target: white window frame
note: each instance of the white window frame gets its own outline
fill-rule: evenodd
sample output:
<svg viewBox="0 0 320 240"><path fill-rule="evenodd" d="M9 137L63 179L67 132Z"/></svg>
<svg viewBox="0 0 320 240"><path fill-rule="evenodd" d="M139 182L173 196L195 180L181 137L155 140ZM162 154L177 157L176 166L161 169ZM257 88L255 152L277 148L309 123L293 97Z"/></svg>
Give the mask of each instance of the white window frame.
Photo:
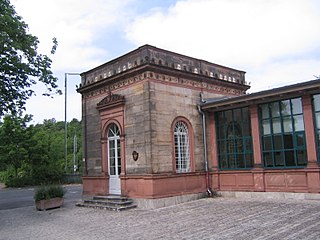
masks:
<svg viewBox="0 0 320 240"><path fill-rule="evenodd" d="M121 169L121 161L120 150L121 152L120 145L120 132L119 128L116 124L112 123L108 130L108 154L109 170L111 166L111 159L112 157L116 159L117 159L117 166L113 175L120 175L119 168ZM114 148L112 149L110 147L110 142L113 142L114 144ZM111 156L111 150L115 150L114 151L114 156Z"/></svg>
<svg viewBox="0 0 320 240"><path fill-rule="evenodd" d="M175 125L174 132L175 157L176 171L177 173L190 172L190 153L189 138L189 134L188 127L186 123L182 121L178 121Z"/></svg>

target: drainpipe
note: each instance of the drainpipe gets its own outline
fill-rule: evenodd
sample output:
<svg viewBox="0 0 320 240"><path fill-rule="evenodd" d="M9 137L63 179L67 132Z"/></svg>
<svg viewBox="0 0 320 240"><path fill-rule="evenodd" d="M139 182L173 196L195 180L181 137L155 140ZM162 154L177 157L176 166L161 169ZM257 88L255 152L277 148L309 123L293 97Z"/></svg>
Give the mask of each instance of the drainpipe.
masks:
<svg viewBox="0 0 320 240"><path fill-rule="evenodd" d="M206 129L206 121L205 114L202 110L200 105L197 105L199 113L202 115L203 137L204 152L205 166L206 181L206 185L207 191L206 191L208 196L211 197L213 196L213 194L212 190L210 186L209 175L209 169L207 151L207 146ZM201 102L205 102L203 99L202 93L200 93L201 101Z"/></svg>

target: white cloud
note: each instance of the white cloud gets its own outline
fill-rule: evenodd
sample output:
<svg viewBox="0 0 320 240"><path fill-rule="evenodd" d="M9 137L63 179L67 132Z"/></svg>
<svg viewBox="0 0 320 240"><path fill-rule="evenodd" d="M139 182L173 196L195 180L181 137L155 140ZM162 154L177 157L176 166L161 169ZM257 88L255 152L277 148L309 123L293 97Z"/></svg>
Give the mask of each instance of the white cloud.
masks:
<svg viewBox="0 0 320 240"><path fill-rule="evenodd" d="M141 2L137 0L95 0L11 0L17 11L29 25L31 33L40 39L40 53L49 53L52 46L52 38L57 37L59 44L57 51L53 57L53 71L59 78L59 84L63 89L65 72L83 72L111 59L118 54L127 52L128 45L142 45L147 43L176 52L246 71L246 80L252 82L252 91L261 90L290 83L312 79L313 75L319 75L320 51L320 15L317 10L320 9L320 3L316 0L187 0L173 1L171 6L167 7L168 1ZM53 117L59 120L63 120L63 96L56 97L52 100L41 96L37 86L38 96L30 100L28 104L28 113L34 114L36 122ZM75 117L80 118L81 114L80 105L80 95L72 89L70 80L68 95L68 102L73 102L68 112L69 120ZM142 15L133 15L142 11ZM71 81L79 83L77 78ZM144 10L150 6L149 10Z"/></svg>
<svg viewBox="0 0 320 240"><path fill-rule="evenodd" d="M122 11L132 0L112 1L97 0L93 2L89 0L30 0L14 0L12 2L16 8L17 13L22 16L25 21L29 26L31 33L39 38L40 42L40 52L50 53L52 45L52 38L55 37L58 39L58 48L56 53L53 57L53 66L54 70L63 72L77 69L82 71L95 66L105 59L107 52L107 48L96 47L95 42L97 39L97 35L102 35L102 31L115 25L120 26L125 25L126 13Z"/></svg>
<svg viewBox="0 0 320 240"><path fill-rule="evenodd" d="M285 81L285 84L288 85L316 79L315 77L320 75L319 67L320 65L320 59L316 60L309 59L307 60L299 59L301 60L287 60L289 61L278 63L280 62L271 63L265 66L265 68L260 72L254 73L248 73L247 77L257 80L257 81L251 83L253 92L265 90L283 86L283 81Z"/></svg>
<svg viewBox="0 0 320 240"><path fill-rule="evenodd" d="M320 16L317 10L316 1L283 0L244 0L240 1L230 0L187 0L179 1L166 11L160 10L153 10L143 16L138 16L126 31L128 39L138 45L147 43L174 51L220 64L242 69L248 72L247 80L252 82L254 87L268 86L274 81L270 78L280 75L282 68L285 72L283 78L275 80L276 83L283 82L283 83L295 81L298 76L302 79L310 79L310 75L319 69L319 65L315 64L311 67L305 64L299 64L308 62L304 54L313 55L312 51L320 50L320 32L316 29L320 29ZM298 67L300 74L291 74L297 71L286 71L293 66ZM314 63L319 63L320 56L318 52Z"/></svg>
<svg viewBox="0 0 320 240"><path fill-rule="evenodd" d="M22 16L24 21L28 24L30 33L38 37L40 42L39 49L39 53L49 54L52 46L52 38L56 37L58 41L58 46L56 54L50 57L53 59L52 69L54 73L59 79L59 86L64 91L64 72L84 72L104 62L110 53L109 46L98 46L97 42L107 34L109 29L116 28L122 28L128 20L127 15L130 12L123 11L133 0L108 0L110 1L98 0L94 1L88 0L11 0L14 6L18 15ZM64 96L56 96L52 99L40 95L46 90L40 85L33 88L38 95L32 97L27 103L27 113L34 115L34 122L39 123L44 119L55 118L58 120L64 120ZM68 91L68 103L72 104L68 109L68 120L75 118L81 119L81 95L77 94L70 81ZM72 79L73 82L80 83L79 75L76 79ZM71 80L70 76L67 81Z"/></svg>

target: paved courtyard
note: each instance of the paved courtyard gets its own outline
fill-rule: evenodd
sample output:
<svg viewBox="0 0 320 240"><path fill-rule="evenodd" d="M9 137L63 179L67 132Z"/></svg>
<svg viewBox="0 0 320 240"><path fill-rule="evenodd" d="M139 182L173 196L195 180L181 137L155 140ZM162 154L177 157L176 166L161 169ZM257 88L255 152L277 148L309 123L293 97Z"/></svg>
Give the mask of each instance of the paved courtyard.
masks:
<svg viewBox="0 0 320 240"><path fill-rule="evenodd" d="M79 208L75 207L73 203L66 203L63 208L42 212L36 211L34 207L27 207L10 210L0 210L0 239L43 239L47 240L54 239L133 239L320 239L320 201L272 200L257 200L226 198L214 198L212 199L203 199L174 206L153 210L131 210L124 212L115 212L95 209Z"/></svg>

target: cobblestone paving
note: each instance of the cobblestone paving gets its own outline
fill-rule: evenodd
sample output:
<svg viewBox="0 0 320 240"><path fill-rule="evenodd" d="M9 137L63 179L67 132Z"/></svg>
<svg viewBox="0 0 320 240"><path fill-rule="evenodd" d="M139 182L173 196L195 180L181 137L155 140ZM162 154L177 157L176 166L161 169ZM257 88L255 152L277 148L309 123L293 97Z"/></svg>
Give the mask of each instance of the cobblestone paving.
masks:
<svg viewBox="0 0 320 240"><path fill-rule="evenodd" d="M54 239L133 239L320 239L320 201L268 200L256 200L224 198L215 198L213 199L203 199L174 206L153 210L131 210L124 212L116 212L94 209L80 208L74 207L72 203L67 203L63 208L42 212L36 211L34 207L28 207L17 209L0 211L0 239L43 239L47 240Z"/></svg>

